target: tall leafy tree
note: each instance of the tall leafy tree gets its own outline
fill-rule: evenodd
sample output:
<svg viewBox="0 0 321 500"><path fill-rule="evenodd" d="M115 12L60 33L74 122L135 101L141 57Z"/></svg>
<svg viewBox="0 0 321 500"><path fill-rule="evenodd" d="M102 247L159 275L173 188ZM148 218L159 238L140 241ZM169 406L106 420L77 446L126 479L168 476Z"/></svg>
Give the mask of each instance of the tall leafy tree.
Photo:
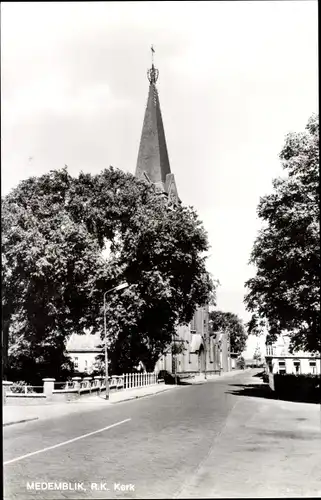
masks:
<svg viewBox="0 0 321 500"><path fill-rule="evenodd" d="M247 335L242 321L236 314L229 312L218 311L212 311L209 313L211 330L213 333L221 330L229 333L230 339L230 351L236 353L241 353L245 349L246 345Z"/></svg>
<svg viewBox="0 0 321 500"><path fill-rule="evenodd" d="M98 175L82 174L73 179L66 169L51 172L38 178L31 178L23 182L2 200L3 310L3 343L5 356L7 343L10 366L20 366L21 373L28 364L28 373L37 373L37 377L45 375L58 376L61 364L66 366L67 360L63 358L64 344L71 333L83 333L85 327L103 333L103 292L123 281L128 281L132 286L120 293L108 295L108 306L106 312L112 368L114 372L129 369L141 360L150 368L166 345L171 342L177 324L190 321L196 307L205 303L215 287L205 268L205 259L201 254L208 249L207 236L194 210L180 205L175 211L169 211L164 200L153 187L111 167Z"/></svg>
<svg viewBox="0 0 321 500"><path fill-rule="evenodd" d="M259 346L256 346L253 356L253 359L259 361L261 361L262 358L261 353Z"/></svg>
<svg viewBox="0 0 321 500"><path fill-rule="evenodd" d="M320 326L320 237L319 144L319 116L313 115L308 122L304 133L291 133L287 135L280 157L286 175L273 181L273 193L261 198L257 212L263 224L252 250L250 262L256 266L256 275L246 283L248 290L245 301L248 310L252 312L252 318L248 326L251 333L260 333L263 328L267 328L269 341L274 341L281 332L289 334L292 350L301 349L314 352L321 350Z"/></svg>

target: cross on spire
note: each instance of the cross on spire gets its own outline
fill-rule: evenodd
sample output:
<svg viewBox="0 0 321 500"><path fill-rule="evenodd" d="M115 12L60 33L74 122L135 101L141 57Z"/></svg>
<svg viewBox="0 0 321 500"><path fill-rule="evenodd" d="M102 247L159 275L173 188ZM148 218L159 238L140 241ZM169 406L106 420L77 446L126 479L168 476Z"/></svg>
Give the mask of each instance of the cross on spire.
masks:
<svg viewBox="0 0 321 500"><path fill-rule="evenodd" d="M147 72L148 79L151 84L156 84L157 78L158 80L159 71L154 66L154 56L155 50L153 44L151 46L151 50L152 66Z"/></svg>

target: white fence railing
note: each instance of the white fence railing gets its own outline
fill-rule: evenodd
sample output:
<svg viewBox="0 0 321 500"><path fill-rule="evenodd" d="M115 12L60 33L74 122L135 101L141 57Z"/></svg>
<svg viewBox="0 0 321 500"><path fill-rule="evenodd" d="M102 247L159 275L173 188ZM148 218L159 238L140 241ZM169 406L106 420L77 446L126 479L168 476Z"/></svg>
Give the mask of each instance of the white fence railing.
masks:
<svg viewBox="0 0 321 500"><path fill-rule="evenodd" d="M73 377L72 380L64 382L57 382L53 379L44 379L44 386L34 386L13 384L7 389L7 393L18 395L30 395L37 393L59 393L78 390L79 393L95 391L105 390L105 376L100 376L92 377L88 376L86 377ZM119 376L113 375L109 377L109 388L112 390L125 390L135 388L140 388L156 384L158 383L158 374L154 372L149 373L127 373Z"/></svg>
<svg viewBox="0 0 321 500"><path fill-rule="evenodd" d="M123 388L126 389L138 387L143 387L151 385L157 384L157 373L153 372L151 373L139 373L125 374L122 376L123 382Z"/></svg>
<svg viewBox="0 0 321 500"><path fill-rule="evenodd" d="M125 390L133 388L140 388L159 383L158 382L158 378L157 373L153 372L151 373L129 373L118 376L113 376L109 377L109 385L110 389L121 389ZM105 380L103 379L101 383L101 388L105 388Z"/></svg>

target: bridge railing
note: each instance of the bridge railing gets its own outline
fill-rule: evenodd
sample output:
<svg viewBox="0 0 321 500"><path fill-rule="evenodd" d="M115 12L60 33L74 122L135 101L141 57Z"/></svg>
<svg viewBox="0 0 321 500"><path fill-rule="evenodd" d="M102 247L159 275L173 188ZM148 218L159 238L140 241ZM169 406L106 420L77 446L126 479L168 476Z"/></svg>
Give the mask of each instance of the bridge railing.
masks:
<svg viewBox="0 0 321 500"><path fill-rule="evenodd" d="M70 380L65 382L58 382L53 378L47 378L43 379L43 386L30 386L26 384L14 384L6 381L5 390L4 404L10 399L13 404L22 399L31 403L36 403L40 397L52 401L71 401L77 399L83 395L90 394L98 394L106 389L104 376L98 376L92 377L89 376L85 377L74 377ZM137 388L141 388L153 385L163 381L158 379L158 372L141 372L139 373L126 373L122 375L111 375L109 378L109 387L111 391L127 390Z"/></svg>

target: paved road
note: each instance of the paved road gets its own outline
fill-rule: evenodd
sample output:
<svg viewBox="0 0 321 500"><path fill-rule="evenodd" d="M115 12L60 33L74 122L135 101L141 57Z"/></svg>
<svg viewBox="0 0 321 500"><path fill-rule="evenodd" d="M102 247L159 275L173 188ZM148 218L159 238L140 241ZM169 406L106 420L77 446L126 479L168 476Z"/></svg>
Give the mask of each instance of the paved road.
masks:
<svg viewBox="0 0 321 500"><path fill-rule="evenodd" d="M202 385L178 387L159 395L106 407L99 406L92 411L60 417L53 420L32 422L4 428L4 463L5 499L26 499L139 498L190 498L236 496L291 496L321 493L321 483L316 448L321 442L314 420L307 431L308 441L299 433L294 436L278 435L272 418L280 410L279 417L288 428L287 418L298 419L297 414L291 414L287 408L276 409L278 402L233 394L238 385L247 384L254 380L249 372ZM63 490L37 490L28 488L60 488ZM309 419L310 411L300 421L300 425ZM309 447L302 449L302 440ZM298 455L293 463L293 455ZM273 453L268 452L271 445ZM300 481L296 483L299 473Z"/></svg>

